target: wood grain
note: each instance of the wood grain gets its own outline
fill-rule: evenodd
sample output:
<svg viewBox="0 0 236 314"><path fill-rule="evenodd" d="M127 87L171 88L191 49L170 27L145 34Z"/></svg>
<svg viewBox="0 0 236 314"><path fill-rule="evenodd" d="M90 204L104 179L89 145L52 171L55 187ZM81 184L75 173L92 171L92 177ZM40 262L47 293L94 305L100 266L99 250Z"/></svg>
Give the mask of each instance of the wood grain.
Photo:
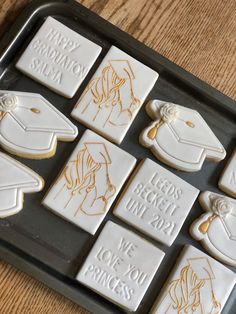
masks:
<svg viewBox="0 0 236 314"><path fill-rule="evenodd" d="M235 0L114 0L80 0L81 3L152 48L232 98L236 99L236 7ZM26 314L54 313L58 314L85 313L85 311L38 282L3 262L0 262L0 314ZM0 33L6 31L18 14L30 0L0 0Z"/></svg>
<svg viewBox="0 0 236 314"><path fill-rule="evenodd" d="M91 0L84 0L80 2L98 13L103 17L119 27L158 52L218 89L236 100L236 4L234 0L137 0L101 0L97 1Z"/></svg>

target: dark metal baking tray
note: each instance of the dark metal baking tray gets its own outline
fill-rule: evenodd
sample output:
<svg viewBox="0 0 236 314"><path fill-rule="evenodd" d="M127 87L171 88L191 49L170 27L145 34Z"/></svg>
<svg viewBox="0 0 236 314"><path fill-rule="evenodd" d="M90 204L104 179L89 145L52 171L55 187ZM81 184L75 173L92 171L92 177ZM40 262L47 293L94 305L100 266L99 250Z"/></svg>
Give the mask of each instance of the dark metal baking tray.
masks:
<svg viewBox="0 0 236 314"><path fill-rule="evenodd" d="M17 19L12 27L0 41L0 89L5 89L40 93L60 110L69 117L72 109L84 88L111 45L115 45L158 72L160 77L147 99L156 98L175 102L198 110L204 117L226 149L228 154L226 159L218 164L206 161L201 171L194 173L186 173L170 170L201 190L208 190L218 191L217 186L219 176L236 144L236 103L232 100L136 40L84 7L73 1L52 1L38 0L32 2ZM25 198L24 208L19 214L0 221L0 257L13 265L46 284L60 293L94 313L124 313L121 309L80 284L74 280L76 274L100 232L106 220L110 219L138 233L135 229L122 222L112 214L112 208L97 233L93 236L55 215L41 205L41 200L74 148L86 128L74 121L79 129L79 137L72 143L59 143L56 155L52 158L40 161L17 158L45 178L46 186L42 192L29 195ZM15 63L45 19L49 15L101 46L103 49L101 54L73 99L69 100L58 95L36 82L20 73L15 67ZM199 244L190 237L188 230L192 221L200 215L202 211L197 202L189 215L177 239L170 248L160 244L145 236L151 242L166 252L166 256L140 306L137 313L147 313L153 303L175 262L176 257L182 249L184 244L189 243L203 250ZM146 157L156 160L152 154L138 143L138 137L141 131L150 121L143 106L122 143L121 148L126 150L140 160ZM227 314L234 314L236 307L236 288L222 313Z"/></svg>

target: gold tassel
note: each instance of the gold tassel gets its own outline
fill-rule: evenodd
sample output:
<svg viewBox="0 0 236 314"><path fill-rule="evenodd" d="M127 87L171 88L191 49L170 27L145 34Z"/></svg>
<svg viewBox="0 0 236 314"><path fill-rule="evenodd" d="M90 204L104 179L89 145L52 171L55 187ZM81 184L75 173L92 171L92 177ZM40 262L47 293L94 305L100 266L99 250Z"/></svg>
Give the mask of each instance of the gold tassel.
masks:
<svg viewBox="0 0 236 314"><path fill-rule="evenodd" d="M208 219L202 223L199 227L200 232L202 232L204 234L208 232L211 222L219 215L216 214L211 215L213 216L208 217Z"/></svg>
<svg viewBox="0 0 236 314"><path fill-rule="evenodd" d="M154 140L157 134L158 129L159 129L164 122L165 121L161 120L155 124L154 127L152 127L149 131L147 135L149 139Z"/></svg>
<svg viewBox="0 0 236 314"><path fill-rule="evenodd" d="M37 108L31 108L30 110L34 113L40 113L40 110Z"/></svg>
<svg viewBox="0 0 236 314"><path fill-rule="evenodd" d="M4 112L0 111L0 122L2 120L4 116Z"/></svg>

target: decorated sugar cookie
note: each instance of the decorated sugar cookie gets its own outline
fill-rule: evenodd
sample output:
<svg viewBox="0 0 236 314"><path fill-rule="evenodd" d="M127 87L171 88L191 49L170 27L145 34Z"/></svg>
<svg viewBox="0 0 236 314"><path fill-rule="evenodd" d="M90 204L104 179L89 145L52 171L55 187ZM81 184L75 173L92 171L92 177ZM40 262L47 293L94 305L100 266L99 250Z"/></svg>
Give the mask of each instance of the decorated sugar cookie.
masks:
<svg viewBox="0 0 236 314"><path fill-rule="evenodd" d="M150 313L151 314L218 314L222 313L225 305L236 283L236 274L206 254L192 246L186 245L176 263L174 268L161 291Z"/></svg>
<svg viewBox="0 0 236 314"><path fill-rule="evenodd" d="M51 157L55 152L58 140L65 141L73 141L76 137L78 133L76 126L58 110L53 106L44 98L38 94L22 92L8 91L0 91L0 145L6 150L16 155L28 158L38 159Z"/></svg>
<svg viewBox="0 0 236 314"><path fill-rule="evenodd" d="M235 149L227 165L222 174L218 184L220 189L229 195L233 197L236 197L236 149Z"/></svg>
<svg viewBox="0 0 236 314"><path fill-rule="evenodd" d="M222 195L207 191L200 194L199 200L201 205L206 212L206 213L201 216L193 223L190 229L190 233L196 240L201 241L202 245L216 258L229 265L236 266L236 200Z"/></svg>
<svg viewBox="0 0 236 314"><path fill-rule="evenodd" d="M139 236L123 227L108 220L78 274L76 278L81 283L95 291L112 302L124 308L129 311L136 311L140 304L165 254L165 253L155 246Z"/></svg>
<svg viewBox="0 0 236 314"><path fill-rule="evenodd" d="M94 234L100 225L121 188L134 167L136 162L134 157L90 130L86 130L65 166L55 183L54 183L42 203L57 214L92 234Z"/></svg>
<svg viewBox="0 0 236 314"><path fill-rule="evenodd" d="M72 112L72 116L76 119L115 143L121 143L134 119L141 107L145 99L153 87L158 77L158 73L153 70L132 57L116 47L112 46L105 57L92 78L85 89Z"/></svg>
<svg viewBox="0 0 236 314"><path fill-rule="evenodd" d="M23 207L24 193L31 193L41 191L44 185L44 182L42 178L33 171L19 162L10 157L4 153L0 153L0 218L4 218L15 214L19 212Z"/></svg>
<svg viewBox="0 0 236 314"><path fill-rule="evenodd" d="M101 47L64 25L49 15L17 62L16 67L25 74L59 94L68 98L72 98L81 84L96 60L102 49Z"/></svg>
<svg viewBox="0 0 236 314"><path fill-rule="evenodd" d="M177 236L199 193L199 190L166 169L149 159L145 159L140 165L130 180L115 207L114 214L123 220L155 239L169 246L173 243Z"/></svg>
<svg viewBox="0 0 236 314"><path fill-rule="evenodd" d="M143 131L140 136L140 143L144 146L149 148L158 159L170 166L177 169L191 172L200 170L205 159L210 159L217 161L224 159L226 153L224 148L201 116L197 111L175 104L157 100L153 100L147 104L146 110L154 121L145 129Z"/></svg>

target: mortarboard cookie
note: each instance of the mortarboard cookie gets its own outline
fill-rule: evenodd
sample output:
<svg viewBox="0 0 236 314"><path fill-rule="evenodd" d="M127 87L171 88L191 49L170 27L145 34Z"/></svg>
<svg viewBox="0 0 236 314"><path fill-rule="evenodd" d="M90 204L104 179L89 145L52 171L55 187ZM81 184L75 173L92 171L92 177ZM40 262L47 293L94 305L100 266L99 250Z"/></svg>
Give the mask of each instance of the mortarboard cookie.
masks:
<svg viewBox="0 0 236 314"><path fill-rule="evenodd" d="M222 313L224 307L236 283L236 274L206 254L192 246L186 245L177 261L175 266L155 302L150 314L218 314Z"/></svg>
<svg viewBox="0 0 236 314"><path fill-rule="evenodd" d="M53 106L44 98L38 94L22 92L8 91L0 91L0 145L6 150L13 154L23 157L37 159L47 158L53 156L56 150L57 140L66 141L73 141L76 137L78 133L76 126L58 110Z"/></svg>
<svg viewBox="0 0 236 314"><path fill-rule="evenodd" d="M94 234L103 220L113 202L135 165L136 161L134 157L90 130L86 130L58 178L49 191L43 200L43 204L57 214L66 219L90 233Z"/></svg>
<svg viewBox="0 0 236 314"><path fill-rule="evenodd" d="M25 74L59 94L68 98L72 98L81 84L96 60L102 49L101 47L67 27L55 19L49 16L45 21L36 34L18 61L16 67Z"/></svg>
<svg viewBox="0 0 236 314"><path fill-rule="evenodd" d="M0 153L0 218L4 218L11 215L18 213L23 207L24 193L31 193L41 191L44 185L44 180L38 175L33 171L19 162L10 157L3 153Z"/></svg>
<svg viewBox="0 0 236 314"><path fill-rule="evenodd" d="M233 197L236 197L236 149L235 149L229 161L222 174L218 184L219 188L223 191L229 195Z"/></svg>
<svg viewBox="0 0 236 314"><path fill-rule="evenodd" d="M206 191L200 194L199 200L201 205L206 212L199 217L191 226L190 231L192 237L201 242L204 247L217 259L229 265L236 266L236 200L213 192Z"/></svg>
<svg viewBox="0 0 236 314"><path fill-rule="evenodd" d="M206 158L216 161L224 160L226 153L224 148L200 114L196 111L179 105L158 100L153 100L147 104L146 110L151 117L155 121L146 128L143 131L140 135L140 143L144 146L149 148L158 159L170 166L179 170L191 172L200 170Z"/></svg>
<svg viewBox="0 0 236 314"><path fill-rule="evenodd" d="M158 77L158 73L153 70L114 46L112 46L105 57L90 81L81 96L71 114L77 120L99 133L113 142L120 144L125 136L129 128L147 96L153 87Z"/></svg>

